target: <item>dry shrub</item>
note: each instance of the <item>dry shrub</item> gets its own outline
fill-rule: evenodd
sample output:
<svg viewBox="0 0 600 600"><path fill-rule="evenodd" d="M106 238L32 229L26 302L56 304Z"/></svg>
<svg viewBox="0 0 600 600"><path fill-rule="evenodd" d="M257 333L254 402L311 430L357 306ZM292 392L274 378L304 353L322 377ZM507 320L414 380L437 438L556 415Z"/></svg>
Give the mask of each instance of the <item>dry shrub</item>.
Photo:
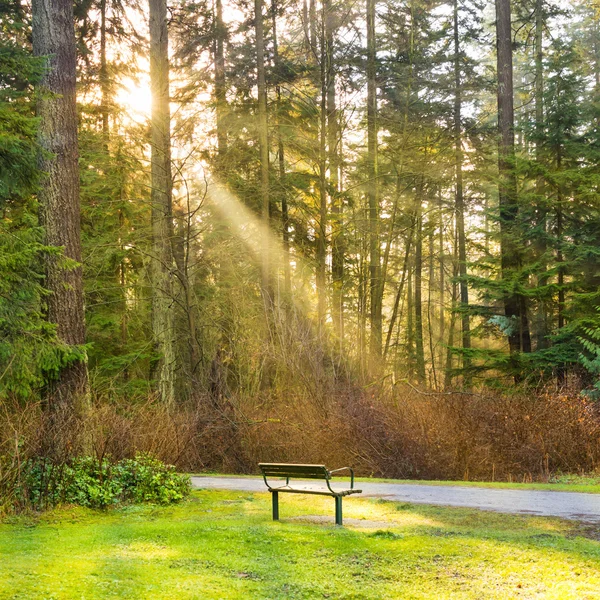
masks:
<svg viewBox="0 0 600 600"><path fill-rule="evenodd" d="M362 474L398 478L544 481L554 472L592 472L600 466L600 416L597 405L576 395L559 395L553 394L504 396L499 394L472 395L462 394L423 394L408 388L385 392L377 389L367 393L350 389L342 390L325 410L306 399L297 397L278 410L271 410L256 417L257 425L246 433L245 446L250 464L265 460L327 463L332 466L352 463Z"/></svg>
<svg viewBox="0 0 600 600"><path fill-rule="evenodd" d="M116 460L133 457L139 452L147 452L183 471L255 472L259 461L324 463L332 467L353 465L359 474L401 478L542 481L555 472L592 472L600 466L600 418L598 404L575 395L428 394L406 388L362 390L344 382L316 396L298 389L285 393L267 392L253 396L220 398L217 403L212 396L203 396L188 404L167 407L154 400L125 406L97 401L82 419L72 420L64 435L74 452L90 454L100 459L109 455ZM0 424L0 495L6 503L24 460L44 453L54 443L40 432L47 431L44 414L39 405L22 406L2 404Z"/></svg>

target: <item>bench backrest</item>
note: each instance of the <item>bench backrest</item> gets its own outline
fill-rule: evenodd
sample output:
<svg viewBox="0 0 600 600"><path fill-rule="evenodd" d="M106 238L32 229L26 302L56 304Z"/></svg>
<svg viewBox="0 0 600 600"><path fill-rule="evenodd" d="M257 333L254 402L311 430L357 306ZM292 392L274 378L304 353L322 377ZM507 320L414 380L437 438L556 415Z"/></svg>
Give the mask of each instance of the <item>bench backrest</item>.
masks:
<svg viewBox="0 0 600 600"><path fill-rule="evenodd" d="M259 467L265 477L271 477L309 479L320 479L325 480L329 479L329 473L324 465L300 464L270 463L259 463Z"/></svg>

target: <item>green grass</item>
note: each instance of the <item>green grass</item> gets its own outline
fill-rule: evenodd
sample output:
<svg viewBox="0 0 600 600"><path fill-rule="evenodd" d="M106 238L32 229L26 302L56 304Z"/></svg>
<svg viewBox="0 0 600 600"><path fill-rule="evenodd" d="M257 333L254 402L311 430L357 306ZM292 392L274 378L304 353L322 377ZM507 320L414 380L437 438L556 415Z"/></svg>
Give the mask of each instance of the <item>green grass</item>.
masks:
<svg viewBox="0 0 600 600"><path fill-rule="evenodd" d="M333 499L292 495L280 498L281 523L270 521L270 495L198 490L184 504L168 507L134 506L103 512L74 508L57 509L38 517L11 518L0 524L0 599L127 598L153 599L170 598L293 598L378 599L387 598L459 599L506 598L581 599L600 598L600 530L558 520L386 502L348 497L344 504L346 528L333 526Z"/></svg>
<svg viewBox="0 0 600 600"><path fill-rule="evenodd" d="M600 494L600 476L587 476L566 475L557 476L549 483L486 482L474 481L406 480L379 478L357 477L356 482L390 483L424 485L449 486L481 487L485 488L504 489L542 490L564 492L578 492ZM193 475L198 477L207 476L216 476L240 478L253 477L257 476L223 474L219 473L201 473Z"/></svg>

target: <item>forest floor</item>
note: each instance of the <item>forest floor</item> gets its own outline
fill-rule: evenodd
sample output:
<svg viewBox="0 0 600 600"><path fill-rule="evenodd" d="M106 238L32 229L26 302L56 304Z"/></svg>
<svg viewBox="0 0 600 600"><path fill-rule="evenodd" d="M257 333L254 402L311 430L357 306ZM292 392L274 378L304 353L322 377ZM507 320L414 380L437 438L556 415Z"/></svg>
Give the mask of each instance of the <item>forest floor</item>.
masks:
<svg viewBox="0 0 600 600"><path fill-rule="evenodd" d="M7 518L0 525L0 598L141 598L333 598L374 599L389 598L458 599L505 598L584 599L600 598L600 532L599 527L557 519L392 502L355 496L344 503L345 528L334 527L331 498L288 495L281 499L282 522L271 522L269 494L210 490L194 491L188 501L172 507L130 506L104 511L65 507L40 515Z"/></svg>

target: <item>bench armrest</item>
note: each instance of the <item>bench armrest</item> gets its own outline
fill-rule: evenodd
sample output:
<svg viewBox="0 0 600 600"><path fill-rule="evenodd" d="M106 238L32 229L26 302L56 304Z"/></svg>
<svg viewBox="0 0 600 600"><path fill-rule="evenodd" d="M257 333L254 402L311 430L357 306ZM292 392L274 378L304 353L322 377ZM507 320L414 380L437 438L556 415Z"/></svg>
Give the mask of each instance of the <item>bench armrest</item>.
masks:
<svg viewBox="0 0 600 600"><path fill-rule="evenodd" d="M261 470L261 471L263 478L264 481L269 491L270 491L273 489L268 480L268 476ZM289 485L289 477L286 477L286 486Z"/></svg>
<svg viewBox="0 0 600 600"><path fill-rule="evenodd" d="M328 472L330 476L335 473L346 470L350 471L351 483L350 489L354 489L354 470L350 467L341 467L343 468L336 469Z"/></svg>

